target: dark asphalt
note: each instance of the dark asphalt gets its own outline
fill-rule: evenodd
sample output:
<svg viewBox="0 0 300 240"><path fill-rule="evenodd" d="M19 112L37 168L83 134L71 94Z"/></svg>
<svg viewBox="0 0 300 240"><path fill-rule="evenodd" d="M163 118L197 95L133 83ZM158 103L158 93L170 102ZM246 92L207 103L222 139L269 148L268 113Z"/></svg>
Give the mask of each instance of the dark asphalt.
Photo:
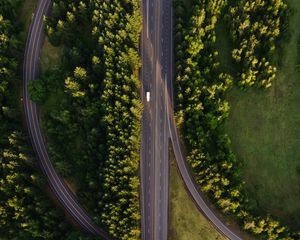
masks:
<svg viewBox="0 0 300 240"><path fill-rule="evenodd" d="M142 220L142 239L157 240L167 239L168 225L168 192L169 184L168 180L169 170L168 156L169 136L167 125L167 120L166 95L163 87L167 81L171 82L171 76L172 72L170 55L172 47L170 44L171 28L171 0L142 0L143 18L143 25L141 46L142 56L142 94L144 105L144 110L142 122L141 166ZM147 90L151 95L151 99L148 103L145 98Z"/></svg>

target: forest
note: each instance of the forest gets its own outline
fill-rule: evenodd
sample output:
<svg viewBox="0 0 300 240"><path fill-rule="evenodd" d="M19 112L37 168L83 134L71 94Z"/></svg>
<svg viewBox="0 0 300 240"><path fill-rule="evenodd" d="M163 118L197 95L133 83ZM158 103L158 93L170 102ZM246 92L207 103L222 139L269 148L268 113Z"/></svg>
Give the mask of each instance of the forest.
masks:
<svg viewBox="0 0 300 240"><path fill-rule="evenodd" d="M230 22L230 35L235 47L232 52L232 57L236 63L241 67L238 79L239 86L246 87L254 85L258 87L266 88L270 87L272 82L275 78L277 69L272 63L271 58L275 51L278 38L283 29L284 22L287 11L287 6L284 2L280 0L270 2L268 1L253 1L245 0L232 4L229 8L226 17L228 22Z"/></svg>
<svg viewBox="0 0 300 240"><path fill-rule="evenodd" d="M190 1L191 8L186 1L176 0L174 6L176 23L174 27L175 35L176 97L176 121L183 134L188 153L187 158L195 177L201 188L216 204L219 208L231 218L235 218L245 230L261 239L299 239L299 233L290 232L288 227L282 225L279 221L268 215L262 216L255 212L248 199L240 173L240 162L231 150L231 143L229 137L224 131L224 122L228 117L230 109L229 103L225 99L226 92L235 84L244 89L251 87L268 88L276 76L276 67L272 62L272 55L278 45L279 38L284 29L284 20L287 13L287 7L283 0L267 1L262 0L250 1L226 1L222 0L204 1ZM224 19L228 24L231 39L233 43L232 59L238 71L236 75L225 71L221 71L218 59L216 28L219 19Z"/></svg>
<svg viewBox="0 0 300 240"><path fill-rule="evenodd" d="M50 155L55 164L57 170L66 178L75 183L76 190L81 201L93 215L95 221L113 237L119 239L139 239L140 233L139 182L138 171L139 161L140 127L142 108L139 95L140 82L138 78L138 71L141 65L138 51L141 23L140 2L136 0L131 2L117 0L111 1L66 1L54 0L51 17L46 20L47 35L52 45L62 48L61 62L47 69L40 79L30 85L30 94L32 99L40 104L43 113L42 118L43 127L49 139L48 143Z"/></svg>
<svg viewBox="0 0 300 240"><path fill-rule="evenodd" d="M140 232L139 180L138 176L141 114L142 110L139 94L140 82L138 78L138 71L141 65L138 50L141 21L140 4L139 0L123 1L53 0L52 16L46 19L46 31L51 44L62 49L61 61L44 72L38 81L30 84L30 97L41 106L43 128L47 136L48 149L58 171L67 179L74 181L79 198L94 216L94 220L113 237L120 239L139 239ZM175 26L176 80L176 120L184 136L188 152L188 161L201 188L229 218L235 218L245 230L261 239L299 239L300 234L292 232L271 215L257 215L248 199L240 174L240 162L231 150L230 139L224 131L224 121L228 118L230 107L224 96L234 84L245 90L253 87L265 89L270 87L276 76L277 70L272 58L282 36L287 9L284 0L241 0L211 0L191 1L193 9L183 0L175 0L174 4L176 20ZM17 21L22 0L1 0L0 7L0 157L1 164L0 197L0 236L4 239L92 239L72 229L61 210L49 199L50 193L45 187L46 181L40 172L26 133L23 128L20 96L22 51L25 43L22 24ZM216 27L221 17L227 23L233 45L232 58L238 70L237 75L221 70L218 59Z"/></svg>
<svg viewBox="0 0 300 240"><path fill-rule="evenodd" d="M22 37L23 27L16 19L20 11L22 1L16 0L3 0L0 4L0 114L0 161L1 165L0 178L0 231L1 239L22 239L26 240L31 239L81 239L84 235L72 229L69 223L65 222L65 217L61 210L59 210L49 198L49 190L45 191L46 180L41 174L36 160L29 144L30 141L23 130L21 118L19 90L17 87L21 84L21 79L19 73L19 65L22 58L22 51L25 42ZM86 236L85 239L93 239Z"/></svg>

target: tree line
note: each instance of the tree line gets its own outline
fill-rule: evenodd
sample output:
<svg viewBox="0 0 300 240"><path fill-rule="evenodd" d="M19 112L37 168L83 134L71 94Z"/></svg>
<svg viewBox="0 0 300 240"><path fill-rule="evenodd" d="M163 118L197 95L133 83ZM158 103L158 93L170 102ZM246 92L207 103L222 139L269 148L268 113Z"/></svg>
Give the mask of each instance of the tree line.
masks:
<svg viewBox="0 0 300 240"><path fill-rule="evenodd" d="M54 66L43 74L40 79L31 85L31 97L45 108L50 104L56 105L51 110L44 113L43 126L49 137L49 152L57 168L66 178L73 178L77 185L77 191L82 203L94 214L94 219L116 239L138 239L140 235L139 182L138 174L140 135L140 126L142 107L139 96L140 83L138 77L138 71L141 64L138 52L139 36L141 29L141 21L140 4L139 0L129 1L116 0L112 1L68 1L54 0L51 17L46 20L47 26L47 34L51 43L62 48L62 63Z"/></svg>
<svg viewBox="0 0 300 240"><path fill-rule="evenodd" d="M28 144L29 140L23 131L22 127L18 87L21 83L18 65L21 61L22 57L22 50L25 40L22 38L23 26L16 20L23 2L19 0L3 0L0 4L0 164L0 231L1 239L65 239L83 239L84 235L76 231L65 221L65 217L61 211L57 208L49 198L49 193L44 190L47 183L38 168L37 161L33 156L31 148ZM93 239L88 237L84 239Z"/></svg>
<svg viewBox="0 0 300 240"><path fill-rule="evenodd" d="M280 34L285 28L284 23L287 7L286 3L282 0L267 1L255 0L243 0L241 1L231 1L234 2L230 6L226 16L230 30L230 35L235 48L232 51L232 55L234 62L238 64L241 69L238 81L239 85L245 88L254 85L260 87L266 88L270 87L272 82L275 78L277 70L276 66L272 62L272 56L274 53Z"/></svg>
<svg viewBox="0 0 300 240"><path fill-rule="evenodd" d="M174 4L175 16L175 54L176 78L175 82L176 92L176 121L183 133L188 152L187 159L193 171L196 181L201 187L202 191L206 192L223 212L236 218L243 228L262 239L299 239L299 233L290 233L288 228L270 216L261 216L255 213L246 195L244 184L241 178L240 171L241 164L231 150L230 140L224 131L224 123L228 116L230 108L229 104L225 99L225 95L234 82L245 88L253 85L259 87L268 87L274 76L269 74L269 66L263 58L267 59L276 46L276 39L280 36L281 17L285 6L282 1L242 1L246 4L240 4L240 1L212 0L190 1L192 8L185 1L175 0ZM236 56L239 54L240 70L241 74L234 76L220 70L218 59L218 52L216 48L216 25L219 19L225 15L234 22L230 30L234 44L240 46L242 50L235 48L232 53L233 60L237 60ZM258 22L254 26L250 24L243 28L242 9L250 16L250 23ZM258 72L251 77L251 81L245 80L244 72L248 73L251 68ZM256 58L259 60L255 65L251 60ZM265 20L256 21L261 17ZM256 37L261 42L255 42Z"/></svg>

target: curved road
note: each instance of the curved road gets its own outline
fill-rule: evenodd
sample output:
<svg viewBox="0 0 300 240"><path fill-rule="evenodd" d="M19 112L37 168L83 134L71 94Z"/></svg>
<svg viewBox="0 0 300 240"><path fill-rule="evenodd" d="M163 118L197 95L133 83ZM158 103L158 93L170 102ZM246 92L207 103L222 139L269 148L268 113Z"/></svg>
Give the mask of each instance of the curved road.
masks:
<svg viewBox="0 0 300 240"><path fill-rule="evenodd" d="M47 176L50 187L56 197L67 212L71 215L75 222L79 224L84 230L94 235L99 236L106 240L111 239L106 232L99 228L93 223L92 219L85 210L79 203L76 197L69 188L61 177L57 174L49 157L41 131L38 111L35 103L31 101L28 95L28 82L37 78L39 71L38 67L39 65L39 57L44 35L44 29L43 16L49 14L51 6L51 0L39 0L37 8L33 20L31 24L26 44L23 67L23 104L25 117L28 130L34 150L37 156L40 165L45 175Z"/></svg>
<svg viewBox="0 0 300 240"><path fill-rule="evenodd" d="M233 231L223 222L217 217L204 200L201 193L198 189L199 187L192 177L186 162L184 159L181 149L179 139L173 114L172 106L169 101L167 105L169 110L167 111L169 116L168 121L168 126L173 147L175 156L180 173L189 192L194 201L199 209L201 209L204 214L214 226L218 231L228 238L232 240L242 240L242 238Z"/></svg>
<svg viewBox="0 0 300 240"><path fill-rule="evenodd" d="M145 106L143 115L142 128L141 167L142 231L142 240L167 240L168 221L167 217L168 203L168 164L168 139L170 139L173 146L175 156L180 173L190 194L197 206L210 221L218 231L231 240L241 240L242 238L233 231L222 221L217 217L204 200L198 186L194 180L187 164L181 150L180 142L174 118L173 103L173 45L172 0L142 0L143 24L143 28L141 45L142 55L142 80L143 86L142 91L143 101ZM151 98L150 102L146 102L145 95L148 90L151 94Z"/></svg>
<svg viewBox="0 0 300 240"><path fill-rule="evenodd" d="M167 238L168 167L167 158L168 138L171 138L177 163L182 177L192 197L197 205L220 232L231 240L242 240L216 216L203 199L197 185L191 176L180 147L180 143L173 114L172 101L170 94L172 90L172 27L171 0L143 0L144 26L142 42L143 60L143 89L151 92L152 98L149 104L145 103L145 109L143 122L141 178L142 186L142 221L143 239L163 240ZM56 172L48 155L41 131L37 106L28 98L28 82L37 78L38 74L39 57L42 44L44 27L43 16L49 14L51 0L40 0L33 20L30 29L25 51L23 71L23 100L25 117L33 147L38 158L41 167L48 179L50 187L57 198L66 210L81 227L91 234L98 235L105 239L111 238L94 224L91 217L80 205L76 197L71 191L60 176Z"/></svg>

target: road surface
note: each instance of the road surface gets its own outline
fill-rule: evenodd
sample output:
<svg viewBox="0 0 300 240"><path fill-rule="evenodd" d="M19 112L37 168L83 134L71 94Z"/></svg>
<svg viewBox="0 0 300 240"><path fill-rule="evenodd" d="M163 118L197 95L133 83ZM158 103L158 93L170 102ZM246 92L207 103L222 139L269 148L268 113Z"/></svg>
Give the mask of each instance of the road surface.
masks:
<svg viewBox="0 0 300 240"><path fill-rule="evenodd" d="M168 206L168 144L170 138L173 147L175 156L180 173L190 194L197 206L210 221L218 231L228 238L234 240L241 240L241 238L216 216L204 200L198 186L191 176L191 172L182 153L176 126L174 119L173 102L173 43L172 0L142 0L143 24L143 28L141 41L142 61L142 93L144 105L144 110L142 122L141 167L142 229L142 240L167 240L168 220L167 216ZM145 96L147 91L151 93L151 98L150 103L146 101Z"/></svg>
<svg viewBox="0 0 300 240"><path fill-rule="evenodd" d="M25 50L23 69L23 104L25 117L28 130L34 150L37 156L40 165L45 175L47 176L50 187L54 194L66 211L84 230L94 235L100 236L104 239L111 239L103 230L99 228L93 223L92 219L79 203L76 197L68 187L62 178L57 174L49 157L41 130L39 116L37 106L34 102L31 101L28 95L28 84L31 80L35 80L38 76L39 72L39 58L44 36L44 29L43 16L49 13L51 6L51 0L39 0L37 8L33 20L31 24Z"/></svg>
<svg viewBox="0 0 300 240"><path fill-rule="evenodd" d="M142 70L141 74L142 80L142 93L144 105L142 124L141 161L141 187L142 229L142 239L163 240L167 240L168 224L168 189L169 185L168 180L169 171L168 158L168 150L169 138L167 124L167 114L165 94L160 83L171 79L170 73L170 67L171 59L167 57L171 53L170 39L168 39L170 33L165 32L172 30L168 27L171 25L168 21L172 18L168 17L171 10L171 0L142 0L143 20L143 26L141 42L142 60ZM146 92L150 92L150 102L146 102Z"/></svg>
<svg viewBox="0 0 300 240"><path fill-rule="evenodd" d="M143 85L142 92L144 99L146 90L151 93L151 98L149 103L144 100L145 105L142 126L141 167L142 223L142 239L167 240L168 220L168 145L170 137L173 146L176 159L182 177L190 193L197 205L218 230L230 239L237 240L241 239L222 222L216 216L210 209L203 199L197 185L192 178L181 151L180 144L173 115L172 98L172 81L173 77L172 52L172 25L171 0L142 0L143 12L142 53L143 66L142 71L142 81ZM91 217L80 205L76 197L67 186L62 178L58 176L48 155L41 131L37 106L28 98L28 82L37 78L38 74L39 57L42 44L44 27L43 16L48 14L51 4L51 0L40 0L31 26L26 46L23 70L23 100L25 117L32 143L42 169L47 177L52 191L65 209L81 227L91 234L98 235L105 239L110 239L108 235L94 224Z"/></svg>

